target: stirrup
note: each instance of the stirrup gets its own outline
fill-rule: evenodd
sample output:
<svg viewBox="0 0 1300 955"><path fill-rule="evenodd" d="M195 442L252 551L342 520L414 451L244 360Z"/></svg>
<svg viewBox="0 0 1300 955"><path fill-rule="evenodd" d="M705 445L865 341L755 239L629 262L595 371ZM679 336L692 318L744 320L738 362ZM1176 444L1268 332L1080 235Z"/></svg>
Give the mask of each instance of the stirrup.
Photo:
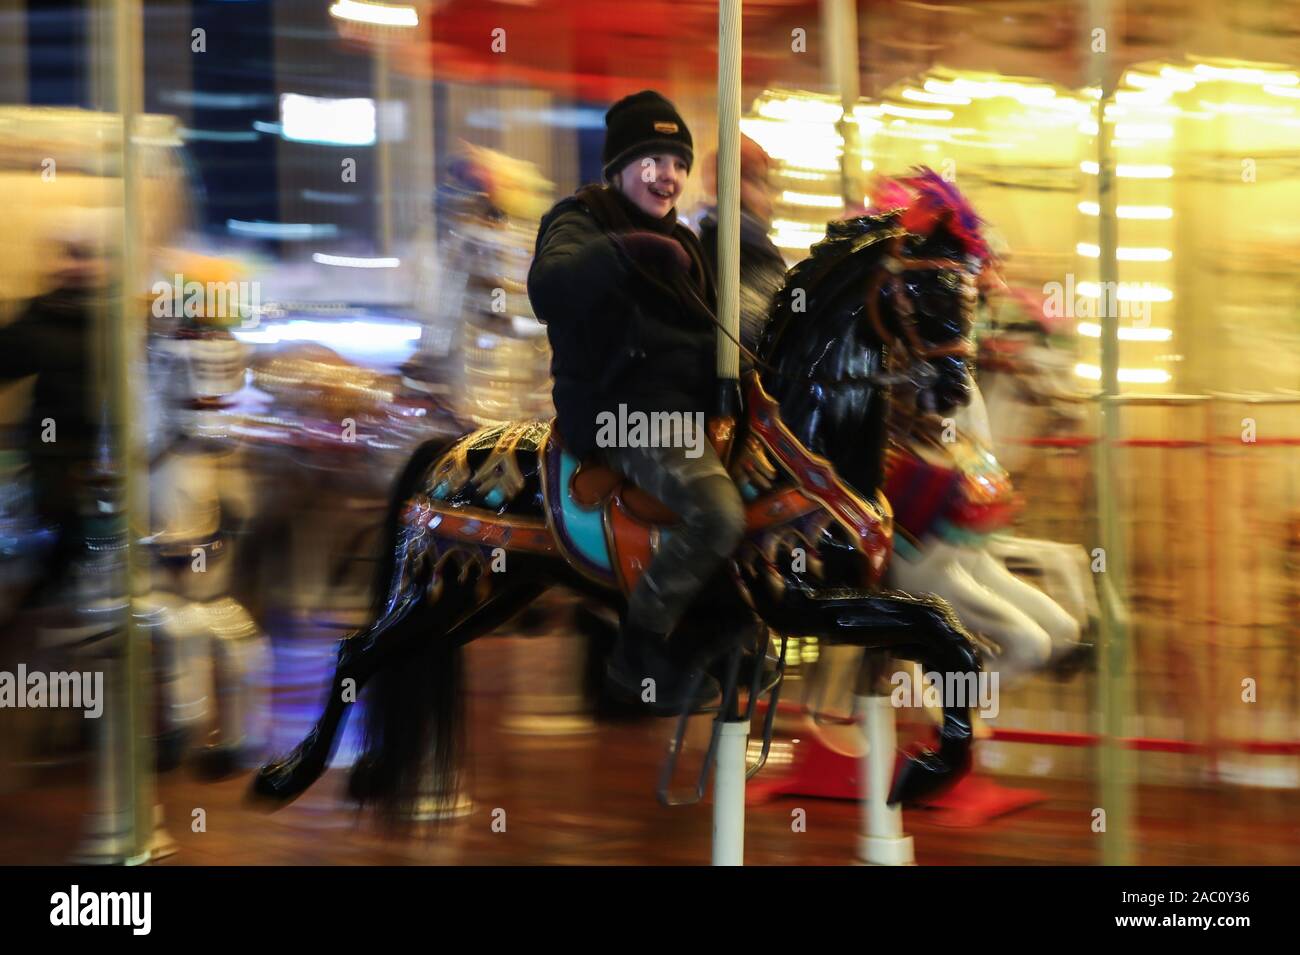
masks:
<svg viewBox="0 0 1300 955"><path fill-rule="evenodd" d="M746 780L753 778L765 765L769 755L780 691L784 678L788 635L781 636L781 648L775 674L767 685L760 688L763 672L761 657L754 669L746 711L742 718L737 710L738 678L743 649L740 645L729 651L722 688L723 698L720 706L707 708L701 712L715 712L709 744L693 790L678 794L672 791L672 781L676 776L690 712L688 708L678 716L677 728L662 769L656 795L660 803L667 807L696 804L702 801L708 786L710 772L714 764L723 726L727 722L751 722L759 700L764 693L771 692L764 721L761 751L756 761L746 767ZM702 683L705 666L692 682L689 699L693 699Z"/></svg>

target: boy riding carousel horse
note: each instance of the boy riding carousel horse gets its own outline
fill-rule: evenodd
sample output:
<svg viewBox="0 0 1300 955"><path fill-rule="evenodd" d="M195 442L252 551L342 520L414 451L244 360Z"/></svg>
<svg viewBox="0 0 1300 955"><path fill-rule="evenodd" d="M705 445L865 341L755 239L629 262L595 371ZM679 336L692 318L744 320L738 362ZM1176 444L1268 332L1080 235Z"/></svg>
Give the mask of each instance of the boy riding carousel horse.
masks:
<svg viewBox="0 0 1300 955"><path fill-rule="evenodd" d="M660 549L629 596L626 615L606 672L611 691L631 702L641 699L643 679L654 679L656 705L672 711L680 709L696 674L673 661L667 641L698 592L735 548L744 533L745 515L741 496L712 446L676 428L655 446L599 446L597 422L602 413L664 413L673 422L701 421L717 399L714 277L698 238L678 220L676 206L694 162L691 133L673 105L656 92L644 91L620 100L608 110L603 157L604 185L588 185L555 206L542 220L527 290L539 320L547 325L552 347L556 428L567 449L581 458L596 456L680 515L680 525ZM718 695L718 682L705 675L695 705L705 705Z"/></svg>
<svg viewBox="0 0 1300 955"><path fill-rule="evenodd" d="M944 601L881 589L891 550L892 512L881 492L892 387L906 382L919 409L944 413L969 399L970 320L976 277L987 258L977 216L961 194L928 169L906 179L907 208L829 223L826 239L786 275L747 377L743 410L714 372L713 285L698 244L675 220L674 206L690 168L691 142L682 120L662 97L646 91L615 105L607 117L606 186L582 189L543 219L529 288L537 315L550 324L558 422L512 421L416 448L393 486L371 620L343 640L318 721L293 750L261 767L249 794L270 809L292 802L323 775L359 691L365 689L365 749L349 779L349 793L390 821L405 820L428 793L440 798L455 790L465 722L461 650L514 617L553 586L571 588L624 615L620 643L608 668L610 682L630 697L653 678L657 712L679 703L682 715L719 692L705 675L727 647L725 710L735 703L744 642L733 639L757 620L780 635L808 634L917 661L924 670L974 677L980 670L979 648ZM970 768L970 701L946 697L937 750L906 755L890 787L889 803L913 804L954 784ZM634 415L676 426L635 441ZM725 413L708 425L711 449L700 434L713 397ZM611 438L608 418L633 427Z"/></svg>

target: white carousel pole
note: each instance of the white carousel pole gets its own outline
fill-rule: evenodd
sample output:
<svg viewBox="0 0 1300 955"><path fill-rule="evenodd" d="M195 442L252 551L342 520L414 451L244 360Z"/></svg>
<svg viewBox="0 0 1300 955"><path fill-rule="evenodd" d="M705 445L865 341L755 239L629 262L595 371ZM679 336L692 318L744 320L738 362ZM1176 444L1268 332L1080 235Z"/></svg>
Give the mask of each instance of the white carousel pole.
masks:
<svg viewBox="0 0 1300 955"><path fill-rule="evenodd" d="M862 802L862 830L858 842L858 859L869 865L914 865L915 861L912 837L904 833L901 807L886 804L892 784L896 745L896 723L893 702L884 689L886 685L884 678L890 658L886 650L867 650L863 660L859 695L855 697L855 710L862 718L866 747L860 762L860 777L866 790Z"/></svg>
<svg viewBox="0 0 1300 955"><path fill-rule="evenodd" d="M857 10L855 0L823 0L821 11L822 30L826 40L824 44L823 77L825 82L840 95L842 114L837 126L842 142L840 173L841 198L847 207L862 197L854 194L854 182L858 178L850 164L855 143L851 118L860 93L859 74Z"/></svg>
<svg viewBox="0 0 1300 955"><path fill-rule="evenodd" d="M721 327L731 334L717 334L717 373L724 386L739 378L739 350L733 339L739 339L739 263L740 95L741 18L742 0L721 0L719 7L718 98L718 317ZM719 719L727 719L722 728L717 752L714 787L712 864L716 866L743 866L745 810L745 781L749 723L730 714L719 714Z"/></svg>
<svg viewBox="0 0 1300 955"><path fill-rule="evenodd" d="M729 720L723 723L716 757L713 814L712 866L740 866L744 864L746 757L748 747L749 723L742 720Z"/></svg>
<svg viewBox="0 0 1300 955"><path fill-rule="evenodd" d="M860 778L865 789L861 811L862 830L859 835L857 855L862 862L875 865L914 865L913 841L903 830L901 808L888 806L887 800L892 781L896 743L896 720L890 696L881 694L881 679L889 657L879 651L867 650L863 658L864 692L855 697L856 711L861 715L866 745L860 763ZM860 197L852 194L851 162L853 158L850 116L859 96L858 30L855 0L824 0L822 7L822 26L827 38L823 68L825 80L840 93L842 112L839 128L844 142L841 160L841 189L846 206Z"/></svg>
<svg viewBox="0 0 1300 955"><path fill-rule="evenodd" d="M863 831L858 840L858 857L862 862L872 865L911 865L915 863L912 837L903 832L901 807L889 807L886 801L891 787L896 743L895 717L890 697L879 693L874 678L867 694L856 698L857 709L863 716L867 747L861 759L861 778L865 781L866 791L862 804L862 819Z"/></svg>

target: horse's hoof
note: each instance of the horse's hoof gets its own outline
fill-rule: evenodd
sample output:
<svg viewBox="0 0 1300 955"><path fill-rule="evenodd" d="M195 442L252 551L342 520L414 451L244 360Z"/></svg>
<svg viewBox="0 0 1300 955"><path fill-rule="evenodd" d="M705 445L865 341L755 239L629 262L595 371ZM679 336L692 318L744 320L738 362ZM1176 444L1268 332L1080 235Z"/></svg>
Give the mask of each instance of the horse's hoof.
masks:
<svg viewBox="0 0 1300 955"><path fill-rule="evenodd" d="M183 729L163 731L155 740L156 770L160 773L171 771L179 767L184 760L185 753L189 743L189 734Z"/></svg>
<svg viewBox="0 0 1300 955"><path fill-rule="evenodd" d="M263 765L255 775L247 791L245 801L250 807L270 811L274 811L298 798L307 790L319 774L303 773L301 762L293 760L282 760Z"/></svg>
<svg viewBox="0 0 1300 955"><path fill-rule="evenodd" d="M245 802L248 807L268 811L277 809L291 801L292 796L286 795L283 785L276 780L274 763L259 768L245 794Z"/></svg>
<svg viewBox="0 0 1300 955"><path fill-rule="evenodd" d="M1063 682L1068 680L1080 673L1095 668L1096 656L1096 644L1079 641L1048 666L1049 671L1056 680Z"/></svg>
<svg viewBox="0 0 1300 955"><path fill-rule="evenodd" d="M213 745L204 748L194 756L194 772L203 781L218 781L237 774L240 767L240 747L234 746Z"/></svg>
<svg viewBox="0 0 1300 955"><path fill-rule="evenodd" d="M909 807L925 804L946 793L966 775L970 766L969 756L957 762L946 759L937 752L927 751L906 757L898 771L887 801L890 806L901 805Z"/></svg>

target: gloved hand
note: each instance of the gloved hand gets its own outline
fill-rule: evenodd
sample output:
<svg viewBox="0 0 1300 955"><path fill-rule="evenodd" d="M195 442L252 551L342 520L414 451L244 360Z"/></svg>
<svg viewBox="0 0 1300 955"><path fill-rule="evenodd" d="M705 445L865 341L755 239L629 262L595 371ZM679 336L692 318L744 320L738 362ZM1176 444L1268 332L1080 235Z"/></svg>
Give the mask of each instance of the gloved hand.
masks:
<svg viewBox="0 0 1300 955"><path fill-rule="evenodd" d="M653 272L669 274L688 271L691 265L690 255L676 239L653 232L643 231L614 234L611 239L630 259Z"/></svg>

